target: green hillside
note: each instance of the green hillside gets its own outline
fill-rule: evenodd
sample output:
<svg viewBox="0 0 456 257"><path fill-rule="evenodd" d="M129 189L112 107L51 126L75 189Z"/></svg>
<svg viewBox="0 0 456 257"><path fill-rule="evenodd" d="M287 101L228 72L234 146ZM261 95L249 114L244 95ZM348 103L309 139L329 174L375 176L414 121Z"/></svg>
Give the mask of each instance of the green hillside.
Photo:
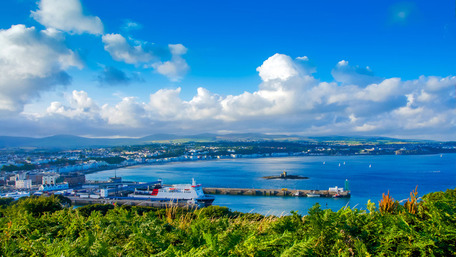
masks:
<svg viewBox="0 0 456 257"><path fill-rule="evenodd" d="M100 205L92 205L76 209L61 207L62 198L53 197L24 199L13 203L1 198L0 239L0 256L294 256L456 256L456 190L426 194L417 204L416 194L412 194L410 199L403 206L386 195L376 208L374 203L367 203L368 211L346 208L334 212L330 210L323 210L316 204L305 217L295 213L284 217L267 216L231 212L226 208L215 206L194 211L180 208L158 209L143 207Z"/></svg>

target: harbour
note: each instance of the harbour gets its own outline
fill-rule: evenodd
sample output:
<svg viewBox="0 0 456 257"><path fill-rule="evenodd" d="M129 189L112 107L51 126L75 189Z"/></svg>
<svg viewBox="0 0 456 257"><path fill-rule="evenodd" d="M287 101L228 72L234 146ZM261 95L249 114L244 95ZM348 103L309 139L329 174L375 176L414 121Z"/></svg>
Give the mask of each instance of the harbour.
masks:
<svg viewBox="0 0 456 257"><path fill-rule="evenodd" d="M259 189L237 188L203 188L204 194L212 195L261 196L267 196L272 197L276 196L303 197L317 197L336 198L334 197L346 198L350 198L350 192L342 190L336 187L331 190L297 190L279 189ZM89 195L67 196L72 202L72 204L78 206L92 204L113 204L120 205L143 206L162 208L166 208L172 206L196 208L203 207L195 202L177 199L158 199L146 198L130 197L114 196L116 195L102 197L95 195ZM116 193L121 194L125 192L120 191Z"/></svg>
<svg viewBox="0 0 456 257"><path fill-rule="evenodd" d="M214 205L225 206L235 211L280 215L292 211L298 211L304 214L313 206L318 203L323 208L328 208L336 211L346 206L353 208L365 209L369 199L377 205L383 194L389 190L391 195L399 201L410 197L410 193L418 184L418 192L420 196L426 193L453 188L456 183L455 169L456 154L447 154L442 157L438 155L394 155L372 156L317 156L247 159L171 163L164 165L156 165L136 166L117 170L117 175L128 181L154 181L161 177L165 183L184 183L194 178L203 185L205 193L215 195ZM343 187L346 178L350 183L350 197L335 198L331 197L293 197L290 192L283 196L282 188L292 191L297 190L323 191L335 186ZM275 176L285 169L291 174L309 177L309 179L263 179L262 176ZM90 180L105 180L114 175L114 171L102 171L86 176ZM248 194L233 189L260 190L277 192L275 197L268 196L264 193ZM206 190L213 188L218 189L231 188L226 194Z"/></svg>
<svg viewBox="0 0 456 257"><path fill-rule="evenodd" d="M60 194L70 198L74 205L99 204L112 204L159 207L176 206L201 207L206 204L197 204L194 200L206 201L210 200L213 205L225 206L235 211L280 215L295 210L304 213L317 203L321 206L336 211L343 207L364 208L368 200L377 204L383 193L390 191L392 196L399 201L406 200L412 190L417 186L420 195L433 191L454 187L455 181L455 171L449 163L456 163L456 155L449 154L444 156L436 155L410 156L343 156L266 158L243 160L228 160L173 163L165 165L144 165L114 170L107 170L87 175L87 179L82 186L63 189L48 186L37 192L27 191L27 195ZM201 193L212 198L190 197L191 193L196 186L201 189ZM278 176L280 169L307 179L296 179L284 172ZM6 197L18 198L25 195L20 192L12 193ZM196 183L188 184L195 177L201 185ZM268 180L264 177L274 177Z"/></svg>
<svg viewBox="0 0 456 257"><path fill-rule="evenodd" d="M263 189L241 188L203 188L204 193L208 194L219 195L238 195L261 196L283 196L306 197L331 197L350 198L350 192L343 190L338 190L342 188L335 187L334 190L309 190L289 189L285 188L279 189Z"/></svg>
<svg viewBox="0 0 456 257"><path fill-rule="evenodd" d="M147 183L114 183L110 182L106 183L96 183L98 189L92 188L91 193L80 193L73 190L71 195L67 195L74 205L99 204L110 204L157 207L161 208L166 207L173 206L197 208L211 205L215 198L211 195L262 196L276 197L280 196L285 197L315 197L338 198L350 198L350 193L348 180L345 180L345 188L334 187L324 190L290 190L286 188L277 189L227 188L214 187L204 188L193 179L191 184L163 185L161 180ZM120 178L110 178L120 180Z"/></svg>

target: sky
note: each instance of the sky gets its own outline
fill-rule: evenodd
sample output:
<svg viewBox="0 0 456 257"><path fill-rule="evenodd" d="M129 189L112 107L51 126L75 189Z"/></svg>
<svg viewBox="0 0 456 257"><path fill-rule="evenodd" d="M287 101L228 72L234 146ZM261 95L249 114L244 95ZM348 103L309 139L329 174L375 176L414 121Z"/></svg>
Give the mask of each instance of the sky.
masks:
<svg viewBox="0 0 456 257"><path fill-rule="evenodd" d="M1 2L0 15L0 136L17 136L40 137L63 134L93 137L138 137L160 133L188 135L204 133L257 133L311 136L343 135L348 136L384 136L415 139L456 140L456 10L454 1L229 1L57 0L10 0Z"/></svg>

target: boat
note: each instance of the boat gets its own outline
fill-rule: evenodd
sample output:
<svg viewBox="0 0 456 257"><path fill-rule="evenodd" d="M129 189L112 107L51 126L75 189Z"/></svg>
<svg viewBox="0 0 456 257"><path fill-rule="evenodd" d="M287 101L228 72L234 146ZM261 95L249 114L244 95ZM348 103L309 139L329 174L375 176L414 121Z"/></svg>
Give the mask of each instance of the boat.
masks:
<svg viewBox="0 0 456 257"><path fill-rule="evenodd" d="M24 197L28 197L30 196L30 192L19 192L15 191L17 192L11 192L3 194L0 195L0 198L13 198L14 200L18 200L20 198Z"/></svg>
<svg viewBox="0 0 456 257"><path fill-rule="evenodd" d="M153 186L151 191L149 186L147 189L136 188L134 192L127 196L135 199L146 199L160 201L174 201L172 202L186 201L191 204L196 204L200 206L210 206L215 199L213 196L207 195L204 194L201 184L197 184L193 178L192 180L192 184L175 184L171 186L164 186L160 180L160 183Z"/></svg>
<svg viewBox="0 0 456 257"><path fill-rule="evenodd" d="M307 197L320 197L321 195L314 192L316 191L311 191L313 192L306 194Z"/></svg>

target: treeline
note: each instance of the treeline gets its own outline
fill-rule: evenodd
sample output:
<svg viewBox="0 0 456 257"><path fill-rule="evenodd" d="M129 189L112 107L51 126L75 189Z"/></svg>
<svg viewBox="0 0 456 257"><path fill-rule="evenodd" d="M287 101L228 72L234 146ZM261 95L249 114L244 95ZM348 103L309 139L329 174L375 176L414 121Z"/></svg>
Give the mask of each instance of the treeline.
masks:
<svg viewBox="0 0 456 257"><path fill-rule="evenodd" d="M295 212L283 217L265 216L257 214L233 212L224 207L214 206L197 210L178 208L159 209L144 207L101 205L91 205L75 209L65 207L65 198L50 197L28 198L17 201L1 199L0 238L0 256L294 256L456 256L456 190L426 194L419 202L415 191L407 202L400 204L387 194L378 205L369 202L366 210L344 208L336 212L321 209L319 205L313 206L305 217Z"/></svg>
<svg viewBox="0 0 456 257"><path fill-rule="evenodd" d="M28 171L29 170L33 170L37 168L37 165L33 164L31 164L25 163L25 164L17 166L18 165L13 165L13 164L2 166L0 170L2 171L9 172L17 171L22 170Z"/></svg>

